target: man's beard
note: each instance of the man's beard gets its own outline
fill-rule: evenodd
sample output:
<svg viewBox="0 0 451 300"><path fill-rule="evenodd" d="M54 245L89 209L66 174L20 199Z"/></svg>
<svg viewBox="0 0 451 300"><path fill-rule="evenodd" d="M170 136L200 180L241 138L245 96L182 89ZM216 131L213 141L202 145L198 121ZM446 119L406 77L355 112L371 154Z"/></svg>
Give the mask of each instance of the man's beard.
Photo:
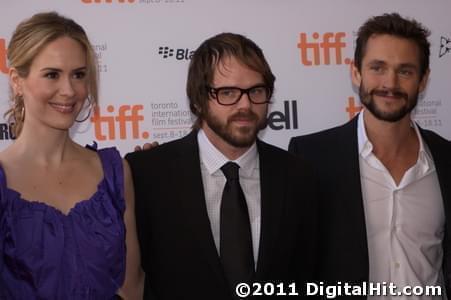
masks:
<svg viewBox="0 0 451 300"><path fill-rule="evenodd" d="M258 132L266 126L266 117L262 119L259 119L258 115L249 110L247 111L240 111L230 116L224 124L209 111L207 112L204 120L213 132L229 144L235 147L241 148L250 147L256 140ZM244 120L242 119L253 121L253 124L249 126L243 126L234 128L233 122L239 120Z"/></svg>
<svg viewBox="0 0 451 300"><path fill-rule="evenodd" d="M408 114L416 107L418 100L419 91L417 90L411 97L406 93L399 89L375 89L368 91L362 82L359 89L359 94L361 103L378 119L384 121L392 122L396 122L402 119ZM403 106L396 110L387 112L379 108L374 99L374 96L385 96L389 94L391 94L394 96L402 99L397 100L401 101L403 98L405 102Z"/></svg>

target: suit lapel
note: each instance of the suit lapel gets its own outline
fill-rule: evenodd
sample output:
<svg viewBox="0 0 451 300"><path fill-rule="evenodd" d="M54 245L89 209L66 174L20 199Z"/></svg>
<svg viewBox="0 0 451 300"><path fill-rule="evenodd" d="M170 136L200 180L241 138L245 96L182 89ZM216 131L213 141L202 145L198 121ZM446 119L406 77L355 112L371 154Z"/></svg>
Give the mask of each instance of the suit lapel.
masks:
<svg viewBox="0 0 451 300"><path fill-rule="evenodd" d="M193 242L198 245L202 252L200 256L208 262L220 282L226 283L222 268L212 234L211 227L207 211L201 173L200 164L199 152L197 140L197 131L193 131L188 136L183 139L178 155L173 162L174 174L179 174L181 179L179 187L177 192L180 203L186 223L187 229L193 236Z"/></svg>
<svg viewBox="0 0 451 300"><path fill-rule="evenodd" d="M353 257L355 263L362 267L362 275L367 277L360 279L367 280L368 272L368 266L369 263L365 213L361 185L361 177L359 163L358 136L357 132L358 122L358 116L344 125L338 136L340 146L336 158L341 162L335 166L330 167L338 167L338 173L336 178L342 188L340 191L341 197L341 210L346 212L346 215L352 220L352 224L358 225L348 229L352 231L350 237L359 249L356 253L362 254L357 257ZM343 222L350 222L344 218Z"/></svg>
<svg viewBox="0 0 451 300"><path fill-rule="evenodd" d="M277 237L279 233L282 216L283 208L285 204L284 185L284 179L285 173L281 168L277 161L271 157L271 152L267 149L266 145L257 140L258 154L259 152L260 174L261 202L261 228L257 266L257 279L267 273L273 250L276 246Z"/></svg>
<svg viewBox="0 0 451 300"><path fill-rule="evenodd" d="M451 217L451 213L449 203L451 200L451 192L449 183L451 180L451 160L449 142L448 144L442 143L430 133L420 128L420 131L422 136L429 148L431 152L436 170L443 201L444 205L446 219L449 219Z"/></svg>
<svg viewBox="0 0 451 300"><path fill-rule="evenodd" d="M337 177L346 182L343 186L350 187L346 188L349 199L351 199L350 208L354 208L360 211L364 212L363 204L363 200L361 186L361 177L359 163L359 161L357 127L358 118L356 116L351 122L345 124L339 138L341 147L340 146L341 153L338 153L337 159L341 161L339 170L342 170L343 176Z"/></svg>

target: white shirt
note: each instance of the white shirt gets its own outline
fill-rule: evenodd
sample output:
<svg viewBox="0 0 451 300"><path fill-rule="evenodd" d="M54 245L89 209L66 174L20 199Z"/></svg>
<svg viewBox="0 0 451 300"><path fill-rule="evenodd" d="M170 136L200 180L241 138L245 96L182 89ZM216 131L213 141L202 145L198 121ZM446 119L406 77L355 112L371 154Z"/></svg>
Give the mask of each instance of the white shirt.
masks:
<svg viewBox="0 0 451 300"><path fill-rule="evenodd" d="M420 147L417 163L406 171L398 186L385 167L373 153L373 147L367 136L363 117L364 111L358 116L358 133L359 159L363 200L364 204L369 256L369 282L392 282L398 287L398 291L403 287L408 285L412 286L441 285L441 270L443 254L442 245L445 218L442 198L435 166L429 150L423 140L416 124L412 121L412 125L417 135ZM420 297L410 296L395 299L433 299L430 297ZM390 297L381 297L378 299L390 299Z"/></svg>
<svg viewBox="0 0 451 300"><path fill-rule="evenodd" d="M207 210L216 247L219 255L220 249L220 209L223 190L226 182L226 178L220 168L230 160L226 157L210 142L202 129L198 133L198 139L202 178L206 203ZM257 264L260 234L261 204L260 181L259 158L255 142L244 154L237 159L232 161L239 165L239 178L242 189L245 196L249 214L251 229L255 268Z"/></svg>

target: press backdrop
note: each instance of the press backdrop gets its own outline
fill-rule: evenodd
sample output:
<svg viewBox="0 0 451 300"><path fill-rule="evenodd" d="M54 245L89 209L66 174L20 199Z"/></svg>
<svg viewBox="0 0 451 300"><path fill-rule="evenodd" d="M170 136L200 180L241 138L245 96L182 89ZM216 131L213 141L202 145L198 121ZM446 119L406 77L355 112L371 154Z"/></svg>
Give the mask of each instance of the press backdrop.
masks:
<svg viewBox="0 0 451 300"><path fill-rule="evenodd" d="M451 0L378 0L195 0L85 0L1 0L0 5L0 111L5 112L9 106L8 69L6 58L6 47L16 24L37 12L53 10L72 18L84 26L95 47L99 62L100 78L100 110L85 122L72 129L75 141L85 144L96 140L101 147L115 145L124 154L132 150L135 145L150 141L164 142L181 137L189 132L192 121L185 94L186 73L189 61L194 49L205 39L220 32L234 32L246 35L261 46L277 78L273 102L270 106L269 125L261 134L261 138L286 149L290 137L317 131L344 123L358 111L360 104L350 81L349 68L354 49L355 30L369 17L387 12L399 12L402 16L413 17L431 29L431 76L427 90L422 96L415 114L415 120L423 127L433 130L449 139L451 134ZM12 142L12 136L5 120L0 121L0 150Z"/></svg>

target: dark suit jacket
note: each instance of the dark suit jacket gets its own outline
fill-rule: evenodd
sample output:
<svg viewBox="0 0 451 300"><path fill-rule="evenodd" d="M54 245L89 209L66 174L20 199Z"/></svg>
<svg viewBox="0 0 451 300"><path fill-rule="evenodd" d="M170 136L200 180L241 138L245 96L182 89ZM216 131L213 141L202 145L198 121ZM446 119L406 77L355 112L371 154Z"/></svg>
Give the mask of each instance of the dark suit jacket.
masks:
<svg viewBox="0 0 451 300"><path fill-rule="evenodd" d="M158 300L172 299L177 300L187 299L191 300L204 299L219 300L232 298L223 273L219 257L215 246L207 213L203 188L197 139L197 132L194 131L184 138L164 144L148 151L130 153L126 157L131 167L134 182L136 201L136 216L143 268L146 273L146 291L150 288ZM256 281L304 281L312 279L316 270L317 211L313 188L312 172L301 160L285 151L258 140L257 144L260 162L261 198L261 233L256 275Z"/></svg>
<svg viewBox="0 0 451 300"><path fill-rule="evenodd" d="M338 281L354 283L368 281L369 273L368 265L369 263L365 220L360 177L357 131L357 117L344 125L317 133L299 137L292 138L289 145L289 151L300 155L310 162L317 174L320 189L321 239L320 266L322 278L327 282L334 282ZM432 153L438 176L445 209L446 223L444 243L445 257L444 265L445 275L448 288L451 279L449 272L451 265L448 259L450 250L451 214L451 150L450 143L433 132L420 129L422 136Z"/></svg>

